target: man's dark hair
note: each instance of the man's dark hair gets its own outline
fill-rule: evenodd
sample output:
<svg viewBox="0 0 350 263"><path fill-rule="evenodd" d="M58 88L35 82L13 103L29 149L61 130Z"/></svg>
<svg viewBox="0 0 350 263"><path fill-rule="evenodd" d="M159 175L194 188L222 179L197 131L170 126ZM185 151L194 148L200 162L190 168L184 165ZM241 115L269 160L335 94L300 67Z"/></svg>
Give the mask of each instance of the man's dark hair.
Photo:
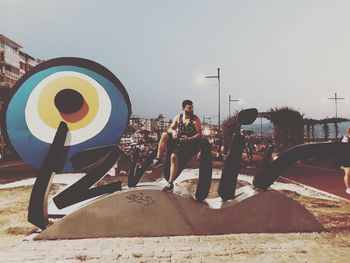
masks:
<svg viewBox="0 0 350 263"><path fill-rule="evenodd" d="M186 105L191 105L189 106L193 105L193 102L190 100L184 100L182 103L182 108L185 108Z"/></svg>

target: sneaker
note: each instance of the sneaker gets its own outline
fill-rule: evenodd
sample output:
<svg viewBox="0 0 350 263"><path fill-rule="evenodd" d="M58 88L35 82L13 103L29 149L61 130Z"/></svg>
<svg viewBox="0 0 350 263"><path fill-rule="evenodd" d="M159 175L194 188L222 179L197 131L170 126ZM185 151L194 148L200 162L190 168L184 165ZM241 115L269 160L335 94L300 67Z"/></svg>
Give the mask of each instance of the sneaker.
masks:
<svg viewBox="0 0 350 263"><path fill-rule="evenodd" d="M152 162L151 166L156 167L154 168L161 166L162 165L162 161L156 158L152 161Z"/></svg>
<svg viewBox="0 0 350 263"><path fill-rule="evenodd" d="M350 194L350 188L347 188L346 191L347 194Z"/></svg>
<svg viewBox="0 0 350 263"><path fill-rule="evenodd" d="M164 186L163 191L168 192L173 192L174 185L172 184L174 183L169 183L165 188Z"/></svg>

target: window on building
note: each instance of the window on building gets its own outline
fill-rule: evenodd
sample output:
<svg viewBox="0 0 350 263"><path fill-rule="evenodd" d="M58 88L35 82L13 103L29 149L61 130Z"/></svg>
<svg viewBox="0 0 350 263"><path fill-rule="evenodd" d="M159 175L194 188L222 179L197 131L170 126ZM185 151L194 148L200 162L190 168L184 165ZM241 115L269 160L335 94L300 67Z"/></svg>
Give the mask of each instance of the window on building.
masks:
<svg viewBox="0 0 350 263"><path fill-rule="evenodd" d="M4 51L0 52L0 61L4 61L4 52L2 52Z"/></svg>
<svg viewBox="0 0 350 263"><path fill-rule="evenodd" d="M6 64L5 66L5 70L10 71L11 71L11 67L12 69L11 65Z"/></svg>

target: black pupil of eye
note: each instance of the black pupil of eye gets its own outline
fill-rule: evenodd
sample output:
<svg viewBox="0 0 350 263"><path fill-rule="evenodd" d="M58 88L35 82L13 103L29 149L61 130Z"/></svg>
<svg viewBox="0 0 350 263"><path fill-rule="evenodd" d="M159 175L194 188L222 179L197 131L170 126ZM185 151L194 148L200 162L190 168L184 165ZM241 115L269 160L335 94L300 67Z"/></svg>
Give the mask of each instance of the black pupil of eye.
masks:
<svg viewBox="0 0 350 263"><path fill-rule="evenodd" d="M78 92L72 89L64 89L57 93L54 100L55 105L58 110L62 113L66 114L70 114L78 111L82 106L84 102L84 99L82 95Z"/></svg>

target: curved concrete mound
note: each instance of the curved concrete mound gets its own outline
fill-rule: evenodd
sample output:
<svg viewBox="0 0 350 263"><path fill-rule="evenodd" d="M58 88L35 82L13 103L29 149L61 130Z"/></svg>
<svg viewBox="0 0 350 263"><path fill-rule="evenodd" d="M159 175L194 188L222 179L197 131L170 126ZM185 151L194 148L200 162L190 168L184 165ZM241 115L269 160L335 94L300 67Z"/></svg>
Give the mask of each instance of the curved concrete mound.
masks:
<svg viewBox="0 0 350 263"><path fill-rule="evenodd" d="M238 189L236 199L222 203L221 198L213 199L206 199L203 203L186 196L162 191L160 186L154 185L145 185L115 193L98 199L69 214L49 227L34 239L70 239L108 237L139 237L187 235L210 235L236 233L275 233L298 232L319 232L325 230L315 217L296 201L273 190L262 192L256 192L250 185Z"/></svg>

